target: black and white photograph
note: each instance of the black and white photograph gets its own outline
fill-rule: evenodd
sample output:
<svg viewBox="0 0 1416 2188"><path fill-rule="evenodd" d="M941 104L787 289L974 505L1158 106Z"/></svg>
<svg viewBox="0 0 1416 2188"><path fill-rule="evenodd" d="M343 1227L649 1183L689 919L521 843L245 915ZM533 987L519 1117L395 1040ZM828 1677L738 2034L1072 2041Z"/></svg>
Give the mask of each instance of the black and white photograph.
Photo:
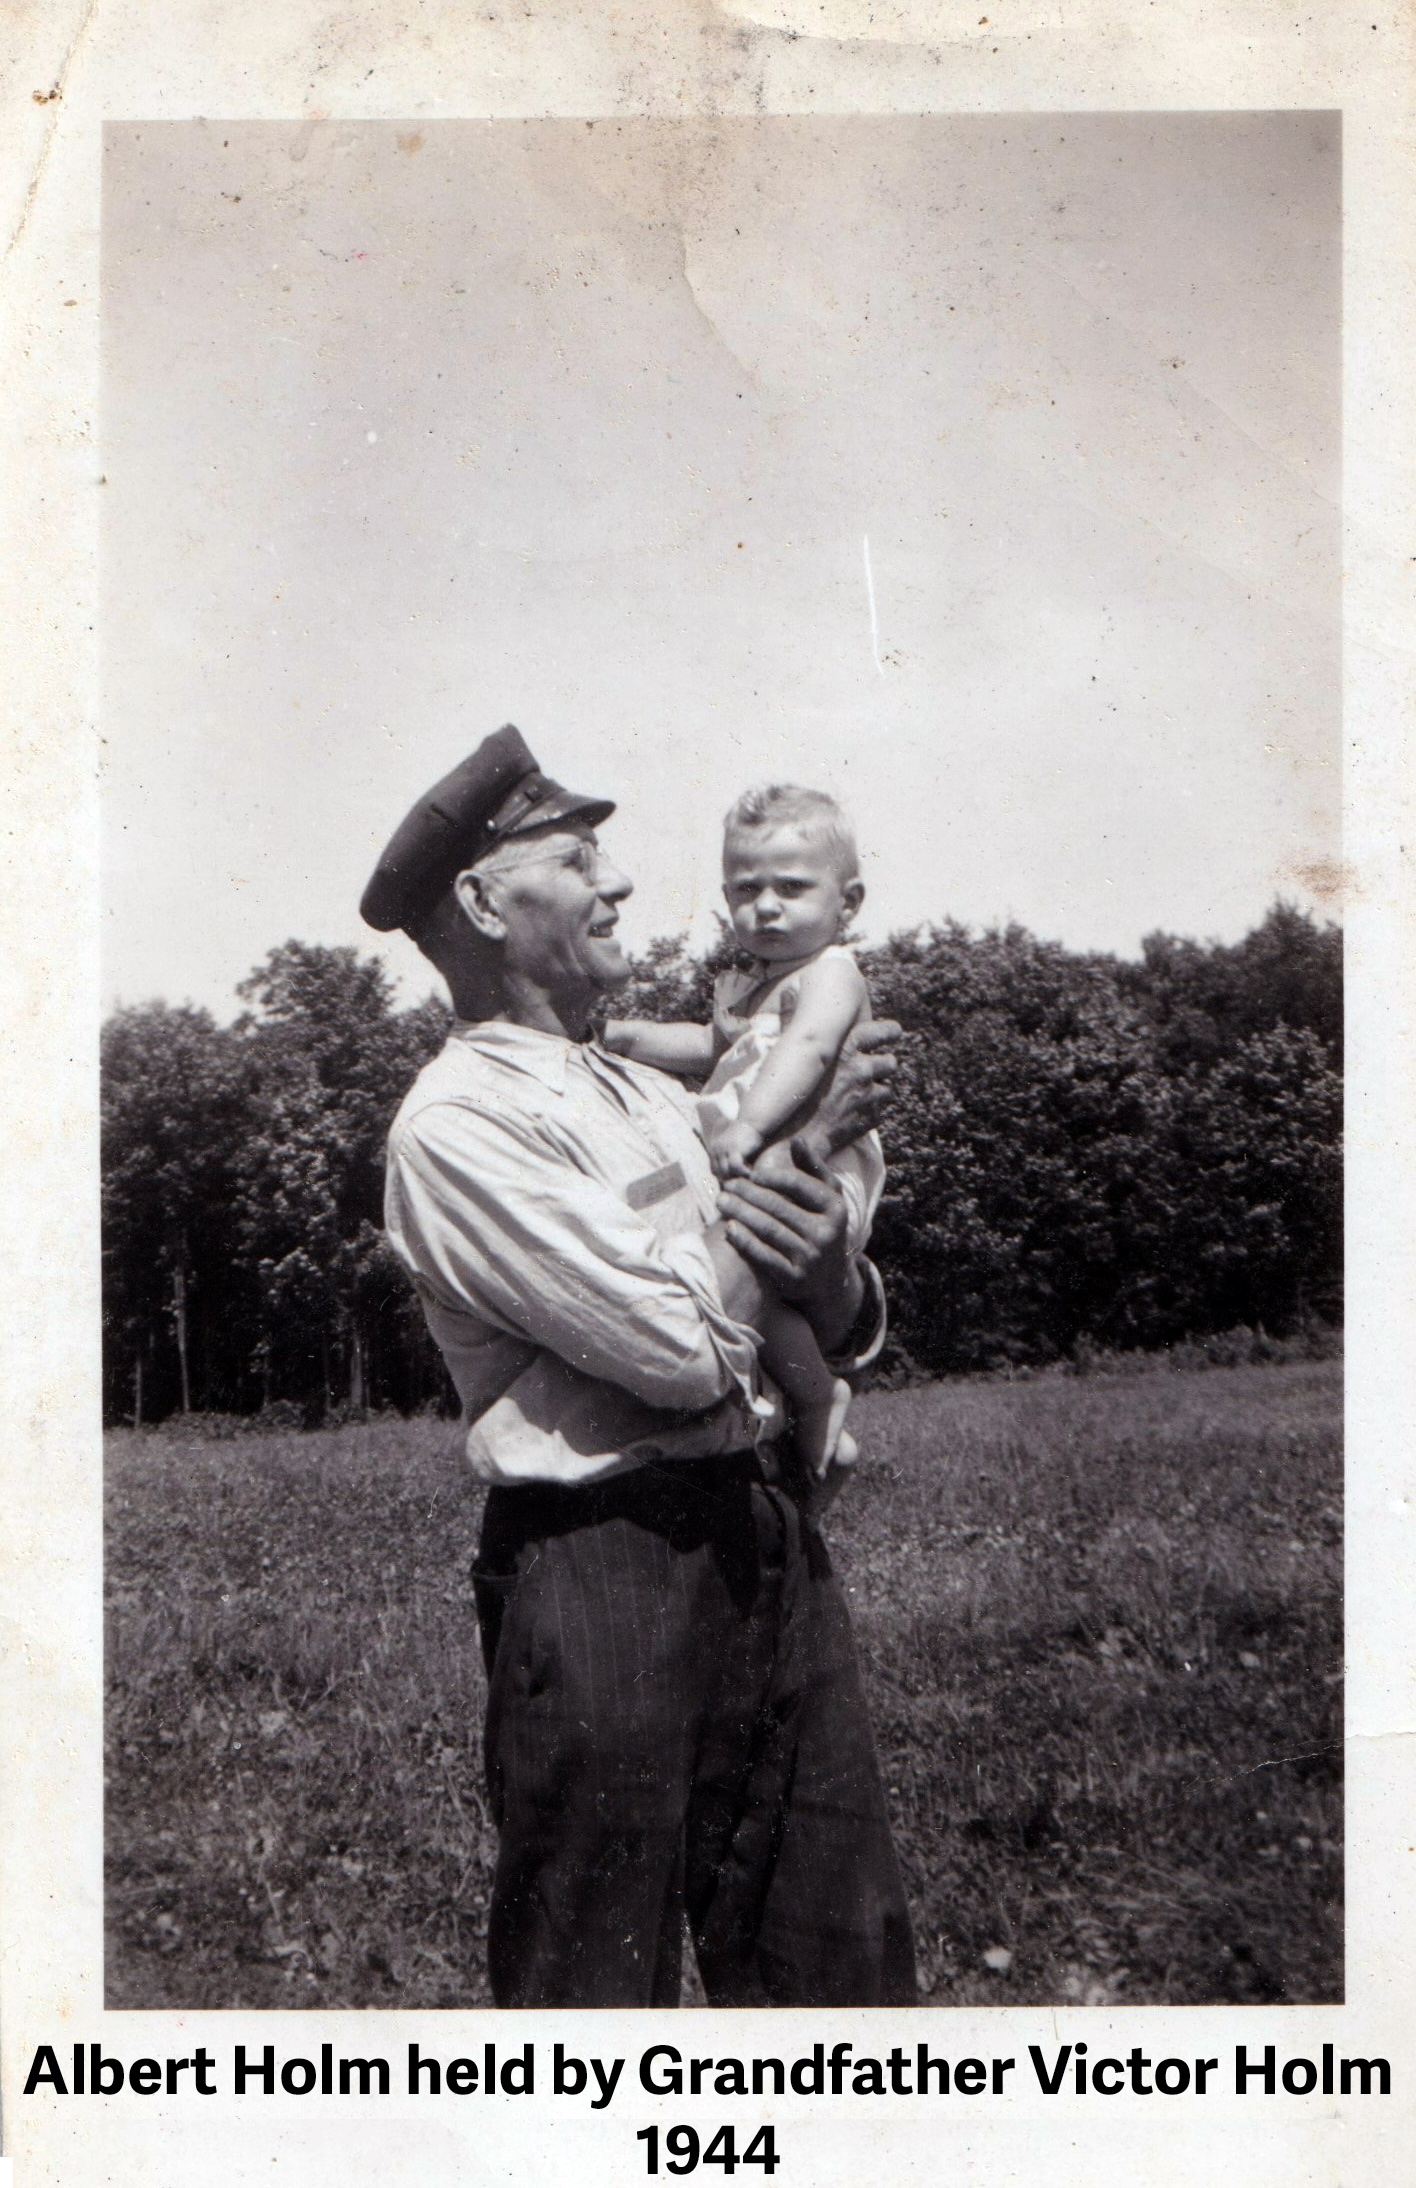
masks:
<svg viewBox="0 0 1416 2188"><path fill-rule="evenodd" d="M51 3L15 14L0 80L0 441L9 877L0 963L0 1499L0 2188L445 2188L572 2175L587 2188L722 2173L817 2188L955 2180L982 2188L1374 2188L1405 2179L1413 2140L1413 1282L1416 867L1411 862L1414 28L1398 10L987 0L412 0Z"/></svg>
<svg viewBox="0 0 1416 2188"><path fill-rule="evenodd" d="M1340 567L1340 116L1323 112L374 124L115 123L105 133L102 335L105 908L102 1143L107 1636L106 2003L121 2008L1322 2004L1342 1999Z"/></svg>

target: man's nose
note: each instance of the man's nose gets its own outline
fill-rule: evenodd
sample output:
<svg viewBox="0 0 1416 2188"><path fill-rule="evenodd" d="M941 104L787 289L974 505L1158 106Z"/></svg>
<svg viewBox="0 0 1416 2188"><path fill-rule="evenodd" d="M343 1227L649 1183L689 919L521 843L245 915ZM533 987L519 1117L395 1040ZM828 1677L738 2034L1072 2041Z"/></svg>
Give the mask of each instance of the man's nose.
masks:
<svg viewBox="0 0 1416 2188"><path fill-rule="evenodd" d="M619 903L632 893L633 882L619 870L607 862L602 855L597 864L595 885L597 894L607 901Z"/></svg>

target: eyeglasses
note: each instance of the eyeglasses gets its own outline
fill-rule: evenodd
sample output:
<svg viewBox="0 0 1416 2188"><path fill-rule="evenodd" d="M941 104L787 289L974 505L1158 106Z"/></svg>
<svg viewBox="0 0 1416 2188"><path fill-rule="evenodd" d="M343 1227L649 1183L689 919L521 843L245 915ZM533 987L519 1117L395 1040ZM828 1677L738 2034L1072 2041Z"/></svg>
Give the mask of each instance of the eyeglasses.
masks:
<svg viewBox="0 0 1416 2188"><path fill-rule="evenodd" d="M510 873L541 864L554 863L575 868L588 883L595 883L600 871L601 855L598 844L592 840L576 839L572 847L535 841L519 843L514 838L506 840L477 862L476 871L493 875Z"/></svg>

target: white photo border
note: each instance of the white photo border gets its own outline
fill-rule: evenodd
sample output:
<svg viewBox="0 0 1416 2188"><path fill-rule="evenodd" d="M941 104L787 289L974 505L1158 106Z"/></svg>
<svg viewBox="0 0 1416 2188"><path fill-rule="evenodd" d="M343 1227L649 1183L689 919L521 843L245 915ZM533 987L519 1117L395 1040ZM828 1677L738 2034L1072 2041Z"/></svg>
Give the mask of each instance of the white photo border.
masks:
<svg viewBox="0 0 1416 2188"><path fill-rule="evenodd" d="M703 2054L804 2051L826 2035L878 2053L896 2042L991 2058L1085 2035L1093 2049L1231 2057L1236 2043L1390 2059L1390 2099L1237 2096L1226 2082L1205 2102L1051 2101L1022 2086L1010 2104L775 2101L784 2182L962 2177L1078 2188L1114 2174L1155 2187L1222 2175L1244 2188L1396 2179L1416 2136L1416 2028L1411 2014L1414 1592L1411 1588L1413 1193L1410 1104L1413 990L1411 855L1413 340L1413 41L1411 12L1340 5L1299 20L1265 1L1119 12L1042 3L1008 16L943 0L765 0L718 10L659 0L602 10L537 0L515 11L284 4L240 9L184 0L154 11L58 0L12 26L0 219L8 244L4 314L8 563L0 614L12 709L5 795L12 865L3 981L6 1573L0 2030L5 2150L20 2184L290 2180L319 2185L351 2170L395 2184L573 2169L588 2187L642 2177L635 2129L675 2107L628 2094L640 2051L661 2038ZM1348 1972L1344 2007L949 2011L753 2016L546 2015L517 2020L516 2041L629 2059L620 2103L598 2114L542 2096L481 2111L405 2099L23 2098L35 2045L92 2039L127 2057L274 2043L280 2057L330 2041L348 2053L471 2050L506 2030L498 2015L107 2014L102 2005L100 1598L96 1094L98 912L98 191L104 118L357 119L708 113L983 112L1341 108L1345 175L1345 922L1349 963Z"/></svg>

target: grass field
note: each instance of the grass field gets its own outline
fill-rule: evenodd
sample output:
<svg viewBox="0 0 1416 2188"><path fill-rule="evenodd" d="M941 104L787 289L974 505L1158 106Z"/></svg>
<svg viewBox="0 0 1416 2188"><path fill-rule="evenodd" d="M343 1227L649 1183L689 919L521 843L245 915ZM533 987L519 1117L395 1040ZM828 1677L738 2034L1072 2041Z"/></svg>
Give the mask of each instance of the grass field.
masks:
<svg viewBox="0 0 1416 2188"><path fill-rule="evenodd" d="M1328 1362L1195 1372L945 1383L862 1398L852 1416L864 1449L857 1481L826 1527L854 1615L917 1930L923 1995L930 2003L1313 2002L1341 1997L1340 1369ZM385 1421L309 1435L114 1434L108 1449L108 2002L111 2007L464 2006L487 2002L481 1958L492 1844L480 1776L481 1679L468 1571L479 1511L448 1423Z"/></svg>

